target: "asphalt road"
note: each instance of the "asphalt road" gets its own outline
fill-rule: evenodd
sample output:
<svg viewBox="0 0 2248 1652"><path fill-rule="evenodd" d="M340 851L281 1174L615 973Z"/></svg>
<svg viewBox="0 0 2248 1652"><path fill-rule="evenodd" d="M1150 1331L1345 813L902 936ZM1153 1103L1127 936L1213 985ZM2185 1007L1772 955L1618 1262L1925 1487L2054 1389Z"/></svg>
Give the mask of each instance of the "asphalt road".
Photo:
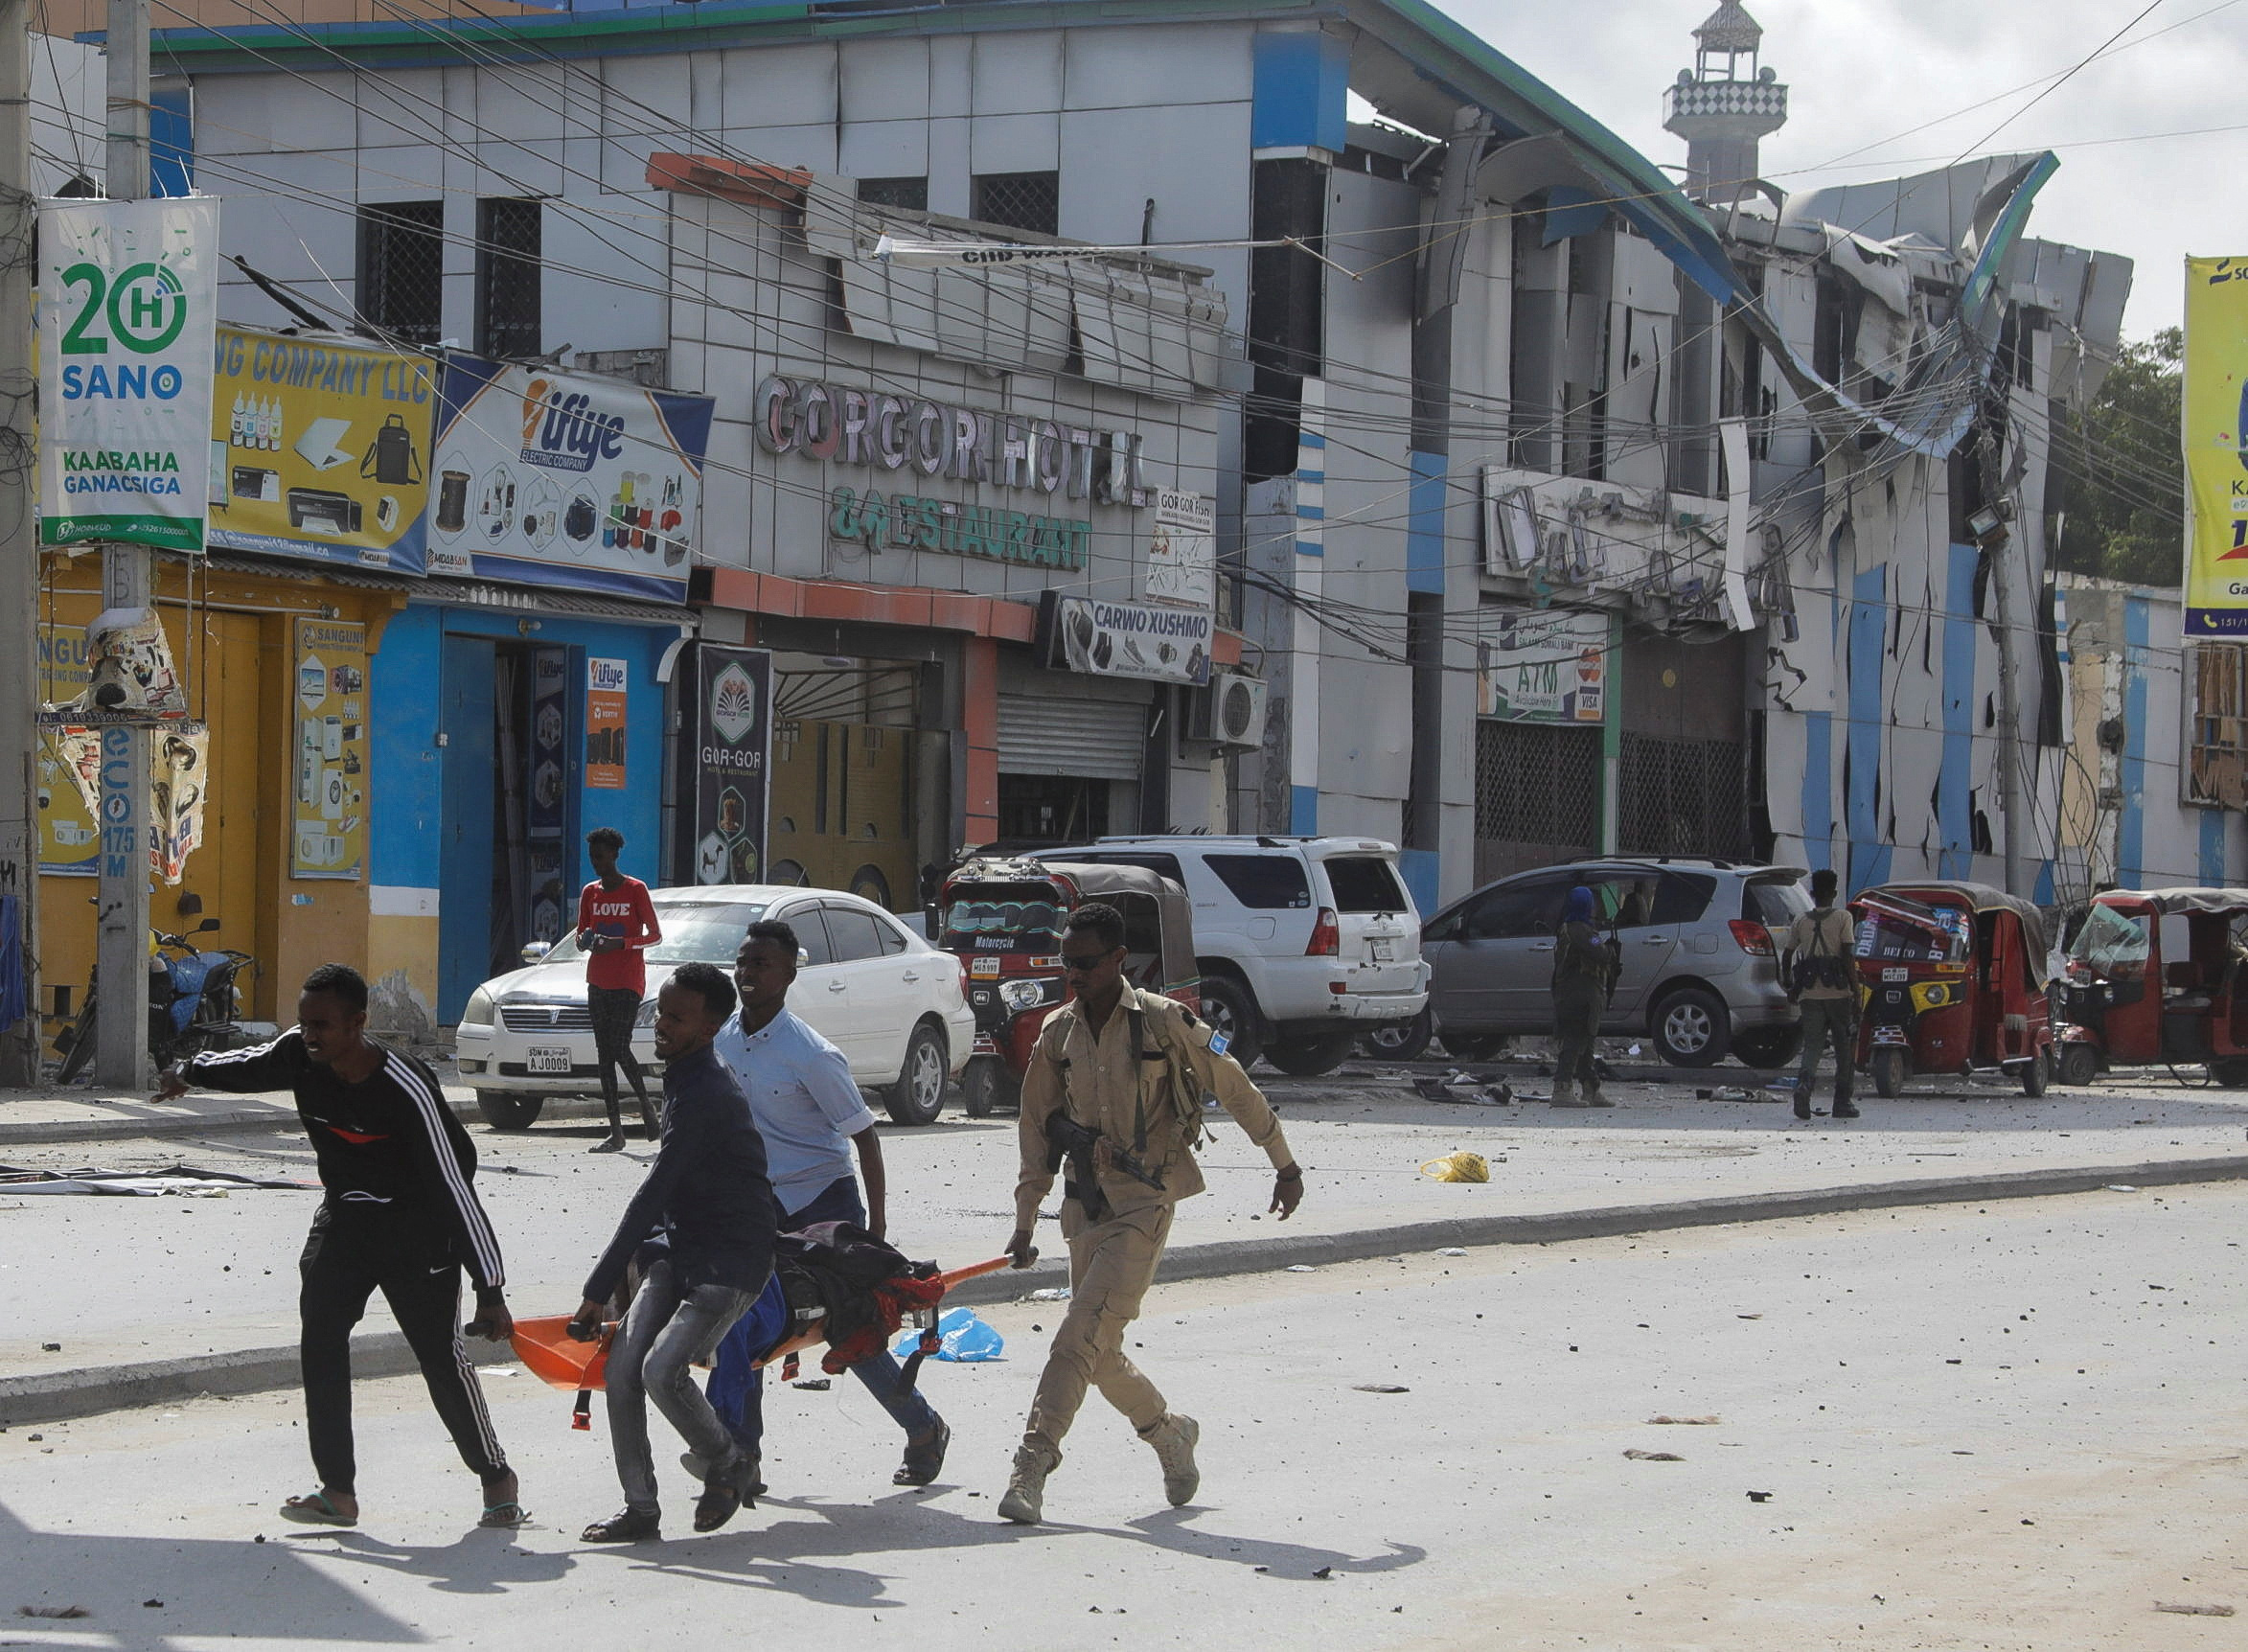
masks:
<svg viewBox="0 0 2248 1652"><path fill-rule="evenodd" d="M2248 1152L2248 1092L2177 1088L2059 1092L2034 1103L2010 1090L1868 1104L1864 1120L1795 1123L1784 1101L1703 1101L1690 1085L1616 1085L1617 1109L1593 1113L1426 1102L1402 1081L1339 1079L1285 1086L1282 1101L1293 1149L1309 1173L1306 1205L1283 1229L1269 1214L1270 1165L1226 1120L1203 1159L1211 1191L1181 1208L1176 1246L1394 1228L1453 1217L1532 1213L1938 1177ZM317 1192L241 1191L223 1199L40 1197L0 1187L0 1378L294 1342L295 1261ZM503 1241L517 1312L565 1312L653 1153L638 1142L624 1156L587 1154L603 1128L579 1121L504 1135L476 1126L480 1189ZM929 1129L883 1128L895 1239L909 1252L953 1266L998 1253L1012 1225L1017 1152L1013 1120L947 1118ZM182 1161L206 1168L312 1180L311 1151L291 1120L288 1131L10 1147L5 1158L25 1166L148 1168ZM1485 1155L1494 1179L1486 1184L1436 1183L1418 1173L1422 1162L1459 1148Z"/></svg>
<svg viewBox="0 0 2248 1652"><path fill-rule="evenodd" d="M1203 1500L1184 1511L1163 1508L1153 1457L1094 1399L1048 1491L1049 1526L1013 1529L991 1515L1054 1309L1038 1303L989 1309L1013 1356L991 1365L935 1367L928 1385L957 1431L946 1480L923 1495L890 1491L896 1434L855 1384L778 1395L768 1409L768 1501L712 1538L687 1535L689 1486L668 1475L670 1542L614 1551L579 1545L577 1527L618 1504L602 1434L567 1431L567 1399L516 1373L485 1379L538 1523L516 1535L468 1530L476 1498L410 1379L361 1388L362 1530L311 1536L272 1517L279 1496L310 1483L290 1395L211 1400L0 1434L0 1644L179 1648L266 1643L704 1646L731 1638L988 1652L1060 1646L1860 1649L2233 1647L2238 1624L2156 1606L2248 1607L2237 1535L2248 1511L2237 1330L2248 1302L2237 1253L2248 1190L2224 1186L1891 1212L1363 1264L1157 1289L1134 1354L1204 1427ZM90 1615L62 1622L14 1614L73 1605Z"/></svg>

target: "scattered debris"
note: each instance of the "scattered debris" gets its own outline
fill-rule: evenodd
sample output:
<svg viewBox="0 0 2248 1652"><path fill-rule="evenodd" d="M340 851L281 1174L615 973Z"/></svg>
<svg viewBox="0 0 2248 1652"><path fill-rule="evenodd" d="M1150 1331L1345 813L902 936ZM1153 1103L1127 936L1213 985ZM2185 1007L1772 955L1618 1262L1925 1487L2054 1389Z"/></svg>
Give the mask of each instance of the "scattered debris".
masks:
<svg viewBox="0 0 2248 1652"><path fill-rule="evenodd" d="M1441 1182L1461 1183L1484 1183L1490 1182L1489 1162L1481 1154L1461 1150L1424 1162L1420 1167L1421 1174Z"/></svg>
<svg viewBox="0 0 2248 1652"><path fill-rule="evenodd" d="M2236 1616L2236 1608L2227 1604L2205 1604L2157 1601L2154 1608L2158 1612L2179 1615L2228 1618Z"/></svg>
<svg viewBox="0 0 2248 1652"><path fill-rule="evenodd" d="M1354 1385L1354 1391L1359 1391L1382 1394L1400 1394L1410 1392L1410 1388L1403 1385L1380 1383Z"/></svg>
<svg viewBox="0 0 2248 1652"><path fill-rule="evenodd" d="M1774 1495L1772 1492L1752 1490L1745 1493L1751 1502L1760 1503L1770 1502Z"/></svg>
<svg viewBox="0 0 2248 1652"><path fill-rule="evenodd" d="M57 1606L35 1606L27 1604L18 1606L18 1616L26 1618L51 1619L74 1619L89 1618L91 1614L89 1610L80 1605Z"/></svg>
<svg viewBox="0 0 2248 1652"><path fill-rule="evenodd" d="M1300 1264L1293 1264L1286 1267L1284 1271L1292 1273L1310 1273L1319 1271L1314 1265Z"/></svg>
<svg viewBox="0 0 2248 1652"><path fill-rule="evenodd" d="M1759 1313L1755 1314L1736 1314L1735 1318L1744 1320L1760 1320L1763 1316Z"/></svg>
<svg viewBox="0 0 2248 1652"><path fill-rule="evenodd" d="M1457 1247L1440 1248L1435 1253L1438 1257L1463 1257L1468 1253L1464 1248Z"/></svg>
<svg viewBox="0 0 2248 1652"><path fill-rule="evenodd" d="M1043 1288L1029 1293L1022 1300L1038 1302L1056 1301L1067 1301L1072 1297L1069 1286Z"/></svg>
<svg viewBox="0 0 2248 1652"><path fill-rule="evenodd" d="M1695 1091L1697 1099L1726 1102L1746 1102L1778 1100L1776 1096L1762 1095L1738 1087L1728 1086L1712 1089L1699 1089Z"/></svg>
<svg viewBox="0 0 2248 1652"><path fill-rule="evenodd" d="M57 1342L45 1342L41 1343L42 1351L51 1352L61 1352L62 1344Z"/></svg>
<svg viewBox="0 0 2248 1652"><path fill-rule="evenodd" d="M2132 1184L2108 1184L2104 1190L2122 1192L2134 1192L2142 1190L2137 1186Z"/></svg>
<svg viewBox="0 0 2248 1652"><path fill-rule="evenodd" d="M1652 1452L1635 1448L1625 1450L1623 1455L1627 1459L1644 1461L1668 1462L1677 1462L1686 1460L1678 1454L1667 1452Z"/></svg>
<svg viewBox="0 0 2248 1652"><path fill-rule="evenodd" d="M12 1193L50 1195L82 1194L123 1196L183 1195L193 1197L225 1197L229 1191L264 1188L318 1190L318 1182L287 1178L259 1178L175 1164L161 1170L122 1171L91 1166L54 1171L0 1164L0 1182Z"/></svg>
<svg viewBox="0 0 2248 1652"><path fill-rule="evenodd" d="M791 1385L797 1390L827 1392L832 1386L830 1378L823 1377L819 1378L799 1380Z"/></svg>
<svg viewBox="0 0 2248 1652"><path fill-rule="evenodd" d="M1312 1572L1311 1576L1316 1579L1325 1580L1332 1578L1333 1569L1331 1565L1320 1567Z"/></svg>
<svg viewBox="0 0 2248 1652"><path fill-rule="evenodd" d="M153 1609L161 1609L166 1605L162 1599L152 1597L142 1601L143 1608Z"/></svg>
<svg viewBox="0 0 2248 1652"><path fill-rule="evenodd" d="M1723 1419L1716 1414L1675 1416L1667 1414L1657 1414L1647 1420L1652 1425L1707 1426L1719 1425Z"/></svg>

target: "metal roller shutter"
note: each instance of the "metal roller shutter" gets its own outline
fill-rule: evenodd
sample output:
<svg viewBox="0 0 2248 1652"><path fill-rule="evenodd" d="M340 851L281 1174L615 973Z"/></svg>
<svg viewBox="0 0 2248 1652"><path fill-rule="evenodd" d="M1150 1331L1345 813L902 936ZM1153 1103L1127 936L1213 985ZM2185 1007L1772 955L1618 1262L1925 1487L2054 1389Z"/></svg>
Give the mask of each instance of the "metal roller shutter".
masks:
<svg viewBox="0 0 2248 1652"><path fill-rule="evenodd" d="M1146 736L1147 706L1135 702L1004 695L998 697L998 769L1003 773L1065 776L1136 782L1140 777Z"/></svg>

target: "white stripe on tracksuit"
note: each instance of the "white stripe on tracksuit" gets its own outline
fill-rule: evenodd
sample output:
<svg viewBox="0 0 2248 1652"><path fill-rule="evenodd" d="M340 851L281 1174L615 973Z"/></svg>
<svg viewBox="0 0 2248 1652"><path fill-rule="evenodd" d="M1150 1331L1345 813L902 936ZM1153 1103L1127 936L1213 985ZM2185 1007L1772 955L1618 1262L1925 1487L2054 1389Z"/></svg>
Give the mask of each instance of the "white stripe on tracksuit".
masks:
<svg viewBox="0 0 2248 1652"><path fill-rule="evenodd" d="M414 1103L432 1142L440 1175L458 1210L477 1261L475 1272L494 1289L504 1283L504 1272L496 1238L481 1206L470 1187L444 1130L440 1110L445 1105L408 1063L393 1053L386 1060L385 1072Z"/></svg>

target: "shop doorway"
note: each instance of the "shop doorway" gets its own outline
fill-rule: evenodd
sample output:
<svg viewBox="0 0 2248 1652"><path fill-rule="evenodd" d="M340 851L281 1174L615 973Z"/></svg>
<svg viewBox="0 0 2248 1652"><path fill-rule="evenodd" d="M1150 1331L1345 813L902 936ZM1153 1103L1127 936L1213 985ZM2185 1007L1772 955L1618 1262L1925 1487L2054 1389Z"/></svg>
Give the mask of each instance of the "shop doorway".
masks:
<svg viewBox="0 0 2248 1652"><path fill-rule="evenodd" d="M453 1023L470 993L486 979L519 967L526 943L558 941L571 918L565 895L576 886L573 807L577 790L568 760L578 710L572 700L573 649L448 633L442 655L443 757L439 1020Z"/></svg>
<svg viewBox="0 0 2248 1652"><path fill-rule="evenodd" d="M998 777L998 816L999 841L1022 848L1085 844L1110 832L1110 797L1114 782L1067 776L1002 772Z"/></svg>
<svg viewBox="0 0 2248 1652"><path fill-rule="evenodd" d="M924 809L940 809L943 794L930 761L946 757L943 734L926 735L917 726L923 674L917 663L782 654L776 656L768 878L774 883L845 889L890 909L910 908L919 902L919 867L926 857L921 841Z"/></svg>

